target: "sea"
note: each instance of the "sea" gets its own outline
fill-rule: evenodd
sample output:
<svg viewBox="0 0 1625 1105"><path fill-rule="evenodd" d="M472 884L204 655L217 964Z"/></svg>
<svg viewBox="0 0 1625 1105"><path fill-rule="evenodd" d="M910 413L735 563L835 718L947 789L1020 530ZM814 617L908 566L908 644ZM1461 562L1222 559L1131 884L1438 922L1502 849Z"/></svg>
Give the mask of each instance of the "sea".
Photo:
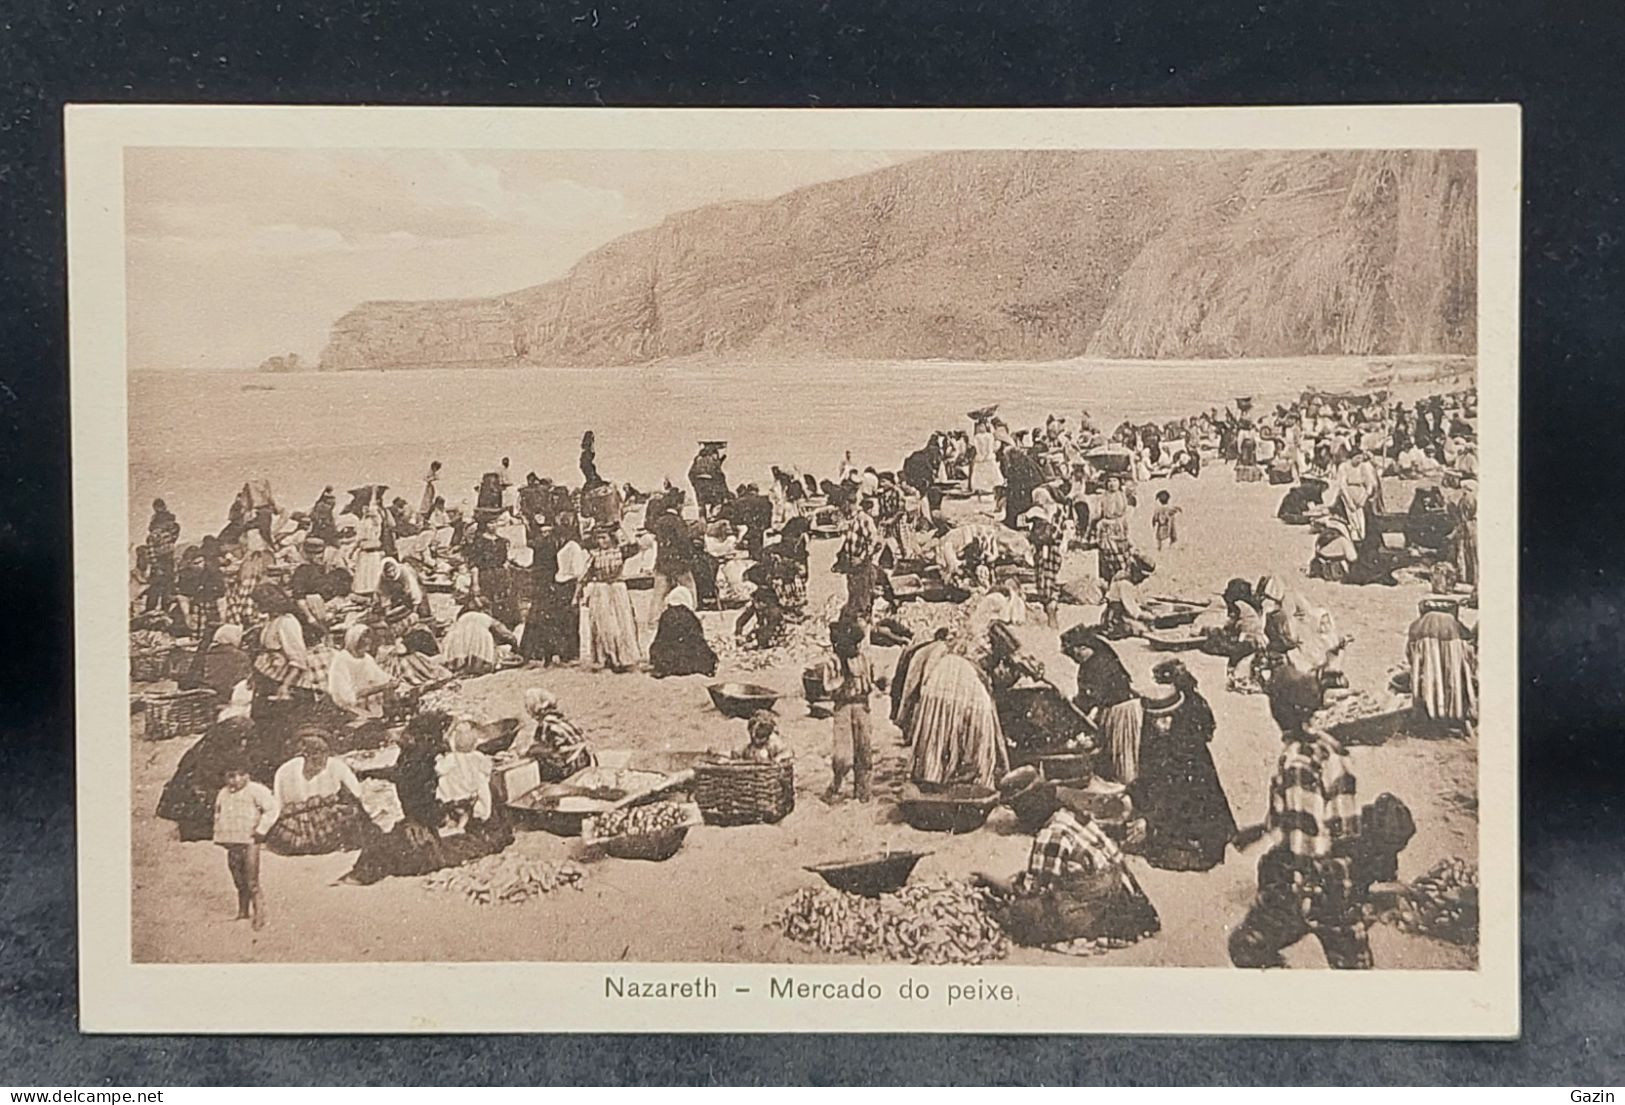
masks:
<svg viewBox="0 0 1625 1105"><path fill-rule="evenodd" d="M686 472L701 440L726 440L729 482L766 481L773 463L831 477L848 450L859 467L894 468L935 429L969 428L968 411L994 405L1012 428L1039 426L1051 412L1076 425L1083 410L1108 429L1122 420L1167 420L1250 397L1259 405L1295 399L1304 388L1359 389L1372 362L1358 358L1302 358L1290 360L1167 362L958 363L937 361L834 363L670 363L638 367L574 368L506 367L270 375L250 372L147 371L129 376L129 519L131 540L142 539L153 498L163 498L177 515L186 541L224 525L232 498L248 478L267 478L284 510L307 509L327 484L340 492L367 483L384 484L416 506L430 460L443 462L442 493L450 505L472 500L480 477L508 457L516 480L530 472L577 484L580 439L586 429L596 434L598 467L606 479L652 490L668 479L686 488Z"/></svg>

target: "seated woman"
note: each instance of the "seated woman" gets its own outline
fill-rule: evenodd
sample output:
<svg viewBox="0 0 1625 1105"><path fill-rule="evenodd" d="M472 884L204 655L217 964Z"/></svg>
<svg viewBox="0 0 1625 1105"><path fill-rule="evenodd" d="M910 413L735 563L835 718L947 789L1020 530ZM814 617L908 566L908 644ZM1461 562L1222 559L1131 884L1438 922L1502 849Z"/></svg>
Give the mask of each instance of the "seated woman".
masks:
<svg viewBox="0 0 1625 1105"><path fill-rule="evenodd" d="M1086 814L1063 807L1052 784L1042 788L1035 801L1046 801L1049 812L1043 827L1036 833L1025 869L1009 880L978 872L974 879L998 895L995 917L1012 941L1021 945L1088 954L1109 947L1128 945L1160 931L1160 920L1154 907L1127 869L1120 849Z"/></svg>
<svg viewBox="0 0 1625 1105"><path fill-rule="evenodd" d="M388 653L380 660L380 665L395 681L404 694L410 695L442 685L453 680L455 676L440 662L437 644L430 630L418 625L407 632L398 649Z"/></svg>
<svg viewBox="0 0 1625 1105"><path fill-rule="evenodd" d="M1133 807L1146 823L1144 854L1151 865L1168 870L1208 870L1220 863L1237 826L1208 748L1216 728L1211 708L1200 693L1195 677L1179 660L1167 660L1157 664L1152 677L1168 690L1159 697L1144 699L1145 726L1142 733L1139 775L1130 791Z"/></svg>
<svg viewBox="0 0 1625 1105"><path fill-rule="evenodd" d="M750 600L733 625L735 641L747 647L763 650L768 649L782 642L786 634L787 615L782 605L768 566L764 563L753 566L747 573L747 581L754 585Z"/></svg>
<svg viewBox="0 0 1625 1105"><path fill-rule="evenodd" d="M446 732L453 719L441 712L425 712L411 719L400 739L400 757L391 771L404 817L389 831L364 847L353 868L342 881L368 886L384 878L422 875L500 851L513 842L513 834L499 808L492 808L484 821L467 821L460 832L443 840L439 831L447 820L447 807L437 795L440 783L439 762L448 749Z"/></svg>
<svg viewBox="0 0 1625 1105"><path fill-rule="evenodd" d="M1135 552L1108 584L1105 596L1106 604L1098 628L1101 636L1113 640L1142 635L1148 630L1149 624L1141 607L1139 588L1155 570L1155 562L1146 554Z"/></svg>
<svg viewBox="0 0 1625 1105"><path fill-rule="evenodd" d="M380 580L373 598L374 607L396 636L402 636L422 617L427 615L429 610L426 595L415 570L392 557L386 557L382 563Z"/></svg>
<svg viewBox="0 0 1625 1105"><path fill-rule="evenodd" d="M530 734L521 734L509 750L520 756L527 756L537 761L542 782L558 782L596 764L596 759L586 738L564 715L555 696L544 688L532 687L524 691L524 707L526 715L536 723Z"/></svg>
<svg viewBox="0 0 1625 1105"><path fill-rule="evenodd" d="M656 634L649 648L650 671L657 677L697 674L715 675L718 659L705 637L703 627L694 611L694 597L686 587L677 586L666 596L664 611L660 614Z"/></svg>
<svg viewBox="0 0 1625 1105"><path fill-rule="evenodd" d="M704 552L716 565L715 584L718 603L723 608L740 606L748 601L750 588L744 577L749 564L748 557L730 523L720 519L707 526L704 542Z"/></svg>
<svg viewBox="0 0 1625 1105"><path fill-rule="evenodd" d="M445 665L453 673L474 676L494 672L498 665L498 644L517 647L517 640L505 625L487 613L484 602L476 598L468 603L445 637L442 649L442 658Z"/></svg>
<svg viewBox="0 0 1625 1105"><path fill-rule="evenodd" d="M327 695L337 707L356 718L382 719L386 712L386 702L395 686L395 679L384 670L372 654L373 638L371 630L367 626L357 624L349 627L345 633L343 649L334 653L329 665L327 687Z"/></svg>
<svg viewBox="0 0 1625 1105"><path fill-rule="evenodd" d="M172 776L164 788L156 809L157 816L177 823L181 841L209 840L212 836L215 799L223 784L228 766L250 762L250 776L262 782L271 777L255 755L254 724L246 717L236 717L212 724L197 742L183 754Z"/></svg>
<svg viewBox="0 0 1625 1105"><path fill-rule="evenodd" d="M330 755L329 744L318 727L303 725L297 735L299 754L278 768L271 787L284 811L265 839L269 849L283 855L312 855L363 848L379 831L363 808L360 784L347 763Z"/></svg>

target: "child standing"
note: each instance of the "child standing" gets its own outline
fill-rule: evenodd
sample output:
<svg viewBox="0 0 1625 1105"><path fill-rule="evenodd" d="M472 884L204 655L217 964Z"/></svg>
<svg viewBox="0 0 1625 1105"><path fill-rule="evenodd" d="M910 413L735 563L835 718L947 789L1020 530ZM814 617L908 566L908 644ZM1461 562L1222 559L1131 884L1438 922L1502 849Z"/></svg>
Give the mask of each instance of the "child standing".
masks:
<svg viewBox="0 0 1625 1105"><path fill-rule="evenodd" d="M1170 491L1162 490L1156 493L1157 506L1153 512L1152 522L1158 550L1162 550L1165 545L1171 547L1177 544L1177 516L1181 511L1180 506L1170 505Z"/></svg>
<svg viewBox="0 0 1625 1105"><path fill-rule="evenodd" d="M842 620L829 626L833 656L822 666L821 679L825 693L833 701L832 782L824 797L831 804L842 800L841 789L848 771L852 773L856 800L869 802L872 755L870 696L877 688L884 689L885 679L875 675L872 662L862 647L865 631L854 621Z"/></svg>
<svg viewBox="0 0 1625 1105"><path fill-rule="evenodd" d="M261 929L265 922L264 904L259 882L261 844L266 834L279 817L280 806L272 791L261 783L251 781L245 763L231 764L225 773L225 784L215 798L213 840L225 849L228 867L238 894L238 920L251 919L253 929Z"/></svg>

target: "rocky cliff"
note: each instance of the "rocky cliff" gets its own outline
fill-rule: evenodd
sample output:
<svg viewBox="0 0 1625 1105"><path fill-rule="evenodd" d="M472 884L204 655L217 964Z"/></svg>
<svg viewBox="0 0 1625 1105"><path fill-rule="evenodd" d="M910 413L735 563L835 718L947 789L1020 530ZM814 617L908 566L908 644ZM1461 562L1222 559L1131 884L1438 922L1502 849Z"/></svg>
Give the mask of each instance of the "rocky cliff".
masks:
<svg viewBox="0 0 1625 1105"><path fill-rule="evenodd" d="M364 303L337 320L320 365L327 370L520 361L568 365L610 365L706 354L872 358L1041 359L1076 357L1221 357L1343 353L1474 352L1476 223L1473 155L1466 152L1034 152L946 152L853 178L802 188L766 202L721 204L688 211L602 246L558 280L487 300Z"/></svg>

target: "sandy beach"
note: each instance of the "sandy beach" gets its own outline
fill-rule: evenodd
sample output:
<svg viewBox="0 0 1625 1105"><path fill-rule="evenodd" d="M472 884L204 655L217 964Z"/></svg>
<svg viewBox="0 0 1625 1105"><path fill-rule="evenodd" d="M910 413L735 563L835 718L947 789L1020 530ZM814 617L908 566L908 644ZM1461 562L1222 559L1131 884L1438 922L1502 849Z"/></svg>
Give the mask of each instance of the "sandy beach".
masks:
<svg viewBox="0 0 1625 1105"><path fill-rule="evenodd" d="M919 833L899 820L893 800L905 773L905 751L876 699L877 802L828 807L816 796L829 784L830 721L809 717L798 693L803 655L748 672L726 654L718 678L739 677L780 688L781 733L795 755L797 808L779 825L694 828L678 855L661 864L609 859L586 863L582 888L558 890L522 905L479 906L403 877L366 887L333 884L354 864L354 853L295 858L266 854L263 872L270 922L261 932L231 920L235 901L220 849L209 843L180 843L174 825L153 815L160 791L192 738L131 742L134 958L137 962L606 961L800 962L834 960L781 934L775 918L796 890L820 883L803 866L897 847L929 851L914 879L1019 870L1032 843L1001 808L979 832L959 836ZM1198 479L1178 475L1164 484L1183 510L1179 545L1160 554L1152 591L1216 598L1228 578L1278 574L1333 616L1352 641L1343 662L1351 688L1384 697L1391 670L1404 661L1405 630L1427 588L1419 582L1355 588L1305 578L1311 535L1274 518L1284 487L1235 482L1228 467L1213 465ZM698 750L740 743L744 724L723 718L710 705L703 676L670 679L532 667L468 681L463 696L495 715L519 716L524 689L543 684L599 749ZM1471 741L1401 739L1351 750L1362 802L1392 791L1413 809L1418 833L1400 858L1400 877L1415 877L1446 856L1477 863L1477 757ZM1230 851L1221 867L1205 873L1171 873L1128 861L1162 917L1159 936L1089 959L1013 948L1014 964L1227 966L1226 935L1252 901L1257 854ZM1218 719L1212 754L1238 822L1260 820L1280 741L1263 698L1226 692L1222 658L1184 653ZM1469 950L1378 926L1371 937L1378 968L1469 968ZM1056 631L1029 624L1018 632L1060 688L1073 689L1073 666L1059 655ZM812 546L810 610L819 611L845 582L830 571L837 541ZM513 848L562 861L578 853L579 841L527 830ZM1154 654L1142 640L1127 640L1117 649L1140 685L1149 686ZM1320 949L1309 939L1286 953L1290 966L1323 966ZM1145 499L1131 519L1136 546L1154 548ZM1404 509L1416 484L1389 479L1384 486L1390 509ZM1061 579L1093 573L1091 553L1068 553ZM1061 627L1099 618L1099 607L1061 606ZM702 614L714 640L730 632L736 612ZM635 592L646 645L648 639L647 592ZM877 667L889 672L897 650L875 649Z"/></svg>

